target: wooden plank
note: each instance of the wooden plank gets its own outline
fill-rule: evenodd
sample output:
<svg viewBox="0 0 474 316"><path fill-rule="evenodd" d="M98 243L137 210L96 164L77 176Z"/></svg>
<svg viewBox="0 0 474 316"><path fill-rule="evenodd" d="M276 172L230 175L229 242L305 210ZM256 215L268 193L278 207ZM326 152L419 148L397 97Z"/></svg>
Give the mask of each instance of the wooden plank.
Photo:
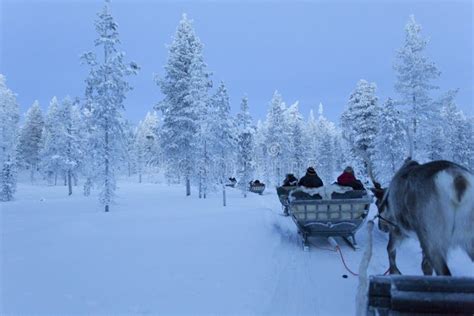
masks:
<svg viewBox="0 0 474 316"><path fill-rule="evenodd" d="M457 313L470 314L474 314L474 294L470 293L446 293L436 292L432 293L428 292L409 292L392 290L391 307L393 311L424 313L444 313L453 314Z"/></svg>
<svg viewBox="0 0 474 316"><path fill-rule="evenodd" d="M424 291L450 293L474 293L474 278L464 277L435 276L392 276L391 279L395 288L400 291L412 291L417 292Z"/></svg>
<svg viewBox="0 0 474 316"><path fill-rule="evenodd" d="M384 276L370 276L369 279L369 297L375 296L380 297L391 297L391 281L390 277Z"/></svg>

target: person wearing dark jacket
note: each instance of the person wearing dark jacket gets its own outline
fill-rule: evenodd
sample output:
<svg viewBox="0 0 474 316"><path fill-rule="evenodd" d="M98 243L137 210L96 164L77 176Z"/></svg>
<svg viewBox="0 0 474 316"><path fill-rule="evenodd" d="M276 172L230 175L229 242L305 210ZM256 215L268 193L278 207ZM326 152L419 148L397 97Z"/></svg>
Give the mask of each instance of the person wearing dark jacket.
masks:
<svg viewBox="0 0 474 316"><path fill-rule="evenodd" d="M287 174L286 177L283 182L283 186L296 186L298 183L298 179L292 174Z"/></svg>
<svg viewBox="0 0 474 316"><path fill-rule="evenodd" d="M309 188L317 188L323 186L323 182L322 181L317 174L314 168L313 167L309 167L306 172L305 176L302 177L299 182L298 185L303 186Z"/></svg>
<svg viewBox="0 0 474 316"><path fill-rule="evenodd" d="M365 189L361 181L356 179L353 168L349 166L345 168L343 173L337 178L337 184L341 186L346 186L350 187L355 190L365 190Z"/></svg>

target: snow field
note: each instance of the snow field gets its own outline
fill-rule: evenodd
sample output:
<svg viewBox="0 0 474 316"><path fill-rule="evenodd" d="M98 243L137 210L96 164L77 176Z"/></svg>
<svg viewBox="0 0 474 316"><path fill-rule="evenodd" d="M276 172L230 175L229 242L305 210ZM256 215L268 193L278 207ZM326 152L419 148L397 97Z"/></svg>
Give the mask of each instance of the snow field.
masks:
<svg viewBox="0 0 474 316"><path fill-rule="evenodd" d="M356 309L354 303L358 280L345 270L337 253L311 247L309 252L303 252L294 224L289 217L280 216L281 208L275 193L269 188L263 196L250 193L245 200L236 189L228 189L228 207L221 207L221 196L217 194L206 200L184 196L184 187L144 183L138 184L121 181L119 185L118 198L110 213L104 213L95 196L86 198L77 194L68 198L64 186L37 186L20 184L15 201L1 204L1 314L46 314L50 315L93 314L127 314L206 315L210 314L255 315L352 315ZM404 244L399 254L399 268L405 274L420 274L421 253L416 241L409 241ZM374 228L374 252L368 274L383 273L388 265L385 250L387 236ZM364 225L356 236L361 249L354 251L337 238L346 260L352 270L357 271L367 237ZM455 275L474 275L473 263L460 250L451 253L450 264ZM325 239L313 239L311 243L320 248L330 247Z"/></svg>

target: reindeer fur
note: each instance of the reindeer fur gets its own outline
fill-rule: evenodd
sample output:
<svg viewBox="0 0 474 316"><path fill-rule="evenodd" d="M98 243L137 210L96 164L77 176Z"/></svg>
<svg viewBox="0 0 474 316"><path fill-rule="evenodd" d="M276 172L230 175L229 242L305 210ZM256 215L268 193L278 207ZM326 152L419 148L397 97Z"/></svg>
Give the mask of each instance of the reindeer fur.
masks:
<svg viewBox="0 0 474 316"><path fill-rule="evenodd" d="M449 249L459 246L474 260L474 174L466 168L448 161L435 161L420 165L416 161L408 160L395 175L382 198L378 202L379 212L388 220L396 224L396 226L391 225L389 235L389 242L387 248L389 258L391 275L400 273L396 264L396 248L402 240L414 232L418 238L423 252L422 270L425 275L431 275L433 268L437 275L452 275L447 265L447 257Z"/></svg>

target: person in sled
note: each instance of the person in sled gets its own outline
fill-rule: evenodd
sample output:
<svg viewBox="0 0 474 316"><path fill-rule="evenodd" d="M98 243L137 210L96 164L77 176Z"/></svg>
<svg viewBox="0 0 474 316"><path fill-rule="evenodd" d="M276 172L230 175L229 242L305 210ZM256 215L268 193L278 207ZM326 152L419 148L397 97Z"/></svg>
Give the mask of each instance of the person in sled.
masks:
<svg viewBox="0 0 474 316"><path fill-rule="evenodd" d="M300 179L298 184L299 186L303 186L309 188L316 188L324 186L322 181L317 174L314 168L313 167L309 167L306 172L305 176L304 176Z"/></svg>
<svg viewBox="0 0 474 316"><path fill-rule="evenodd" d="M295 174L289 173L291 174L287 174L283 182L283 186L297 186L298 182L298 179L293 175Z"/></svg>
<svg viewBox="0 0 474 316"><path fill-rule="evenodd" d="M337 178L337 184L341 186L345 186L350 187L354 190L365 190L364 186L360 180L356 179L353 168L351 166L347 166L344 170L342 174Z"/></svg>
<svg viewBox="0 0 474 316"><path fill-rule="evenodd" d="M264 184L262 183L261 183L258 179L254 181L250 181L250 186L261 186Z"/></svg>

